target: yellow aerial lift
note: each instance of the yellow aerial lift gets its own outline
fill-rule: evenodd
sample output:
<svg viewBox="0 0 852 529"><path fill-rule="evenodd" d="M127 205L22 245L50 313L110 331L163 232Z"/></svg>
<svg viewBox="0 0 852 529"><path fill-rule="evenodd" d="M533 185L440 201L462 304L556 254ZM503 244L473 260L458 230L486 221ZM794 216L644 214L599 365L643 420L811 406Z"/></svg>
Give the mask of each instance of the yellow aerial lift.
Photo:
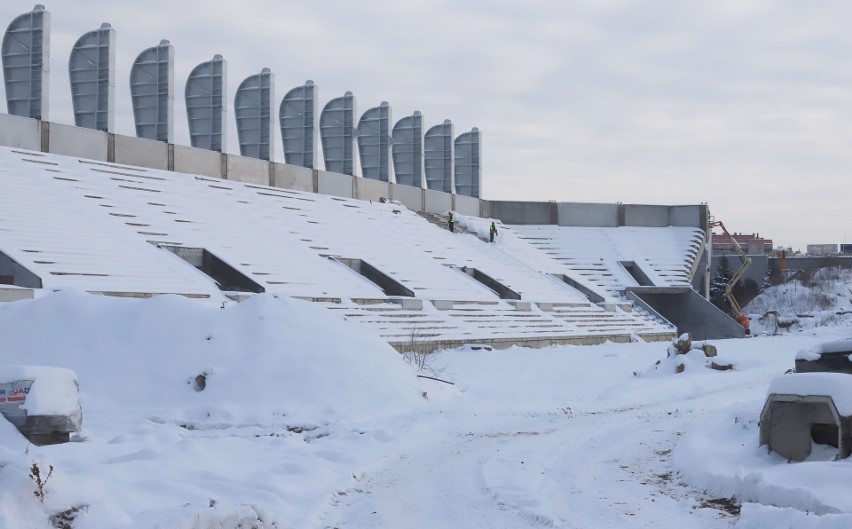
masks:
<svg viewBox="0 0 852 529"><path fill-rule="evenodd" d="M722 221L711 220L710 227L719 227L731 240L741 260L741 264L738 270L732 276L730 280L725 287L725 294L731 306L734 318L739 324L745 328L747 335L749 332L749 318L742 312L742 308L733 295L732 290L745 274L752 262L751 258L747 254L741 247L737 240L728 232Z"/></svg>

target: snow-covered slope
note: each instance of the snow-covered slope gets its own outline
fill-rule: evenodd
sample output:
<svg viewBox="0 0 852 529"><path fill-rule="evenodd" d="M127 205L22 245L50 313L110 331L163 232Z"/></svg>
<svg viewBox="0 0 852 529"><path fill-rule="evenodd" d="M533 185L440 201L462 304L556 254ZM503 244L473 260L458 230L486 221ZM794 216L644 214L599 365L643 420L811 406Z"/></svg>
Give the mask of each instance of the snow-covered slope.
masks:
<svg viewBox="0 0 852 529"><path fill-rule="evenodd" d="M812 272L807 278L797 278L783 284L767 288L743 309L750 317L758 332L787 332L818 327L852 325L852 269L829 267Z"/></svg>

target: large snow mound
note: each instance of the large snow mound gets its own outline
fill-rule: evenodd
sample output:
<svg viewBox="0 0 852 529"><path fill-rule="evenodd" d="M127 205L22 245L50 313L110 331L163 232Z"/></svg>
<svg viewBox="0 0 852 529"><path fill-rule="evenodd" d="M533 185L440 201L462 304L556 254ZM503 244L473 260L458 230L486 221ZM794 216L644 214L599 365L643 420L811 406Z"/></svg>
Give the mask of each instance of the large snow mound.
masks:
<svg viewBox="0 0 852 529"><path fill-rule="evenodd" d="M813 272L805 276L774 287L769 287L744 307L744 311L752 317L752 333L757 334L764 332L772 333L820 327L852 326L852 270L836 267L828 267ZM770 318L768 313L774 313ZM777 326L776 321L782 324Z"/></svg>
<svg viewBox="0 0 852 529"><path fill-rule="evenodd" d="M165 420L226 422L267 422L279 416L287 421L326 421L408 411L422 403L415 372L387 343L304 301L258 295L245 302L225 309L176 296L161 296L143 300L98 297L75 291L62 291L37 300L0 305L0 354L5 359L25 359L27 363L72 368L78 375L84 411L121 408L138 409Z"/></svg>

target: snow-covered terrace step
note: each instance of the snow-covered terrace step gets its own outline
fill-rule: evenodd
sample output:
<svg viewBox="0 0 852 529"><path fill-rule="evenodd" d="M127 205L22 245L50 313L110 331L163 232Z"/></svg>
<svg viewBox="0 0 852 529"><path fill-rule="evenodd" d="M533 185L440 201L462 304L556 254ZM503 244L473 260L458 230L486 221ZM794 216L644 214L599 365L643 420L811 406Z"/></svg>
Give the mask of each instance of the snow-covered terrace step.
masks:
<svg viewBox="0 0 852 529"><path fill-rule="evenodd" d="M651 228L628 227L612 228L589 228L558 226L511 226L521 239L559 265L568 277L579 274L611 296L619 298L626 287L637 285L636 280L620 265L621 261L634 262L660 286L689 286L690 272L704 239L704 232L697 228L679 227ZM544 261L526 257L526 262L532 266L541 266Z"/></svg>
<svg viewBox="0 0 852 529"><path fill-rule="evenodd" d="M385 294L374 284L326 257L335 256L365 260L413 290L419 300L451 300L454 306L517 322L526 318L501 305L497 295L456 268L475 267L521 294L523 300L553 304L588 304L588 299L576 290L548 276L562 266L518 238L502 224L498 244L486 244L472 235L452 234L396 204L379 204L203 177L10 149L0 150L0 249L41 277L49 288L73 287L96 291L143 293L173 292L188 295L220 295L213 281L171 253L150 243L205 249L274 294L314 299L383 298ZM461 335L481 321L470 322L440 311L425 311L429 322ZM382 307L367 310L395 315L378 319L378 324L389 327L421 317ZM365 320L363 308L349 314L352 319ZM570 322L562 322L566 334L578 331ZM531 321L561 321L554 318L536 316ZM512 315L498 316L499 311L508 311Z"/></svg>

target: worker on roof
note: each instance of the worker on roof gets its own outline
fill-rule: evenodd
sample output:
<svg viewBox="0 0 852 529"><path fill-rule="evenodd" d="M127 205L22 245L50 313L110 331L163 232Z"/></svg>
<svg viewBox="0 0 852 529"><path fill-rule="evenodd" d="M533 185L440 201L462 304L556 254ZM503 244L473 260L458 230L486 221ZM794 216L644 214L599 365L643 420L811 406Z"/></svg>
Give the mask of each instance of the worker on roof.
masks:
<svg viewBox="0 0 852 529"><path fill-rule="evenodd" d="M495 238L498 234L496 226L494 222L492 220L489 231L490 241L492 243L493 243Z"/></svg>
<svg viewBox="0 0 852 529"><path fill-rule="evenodd" d="M453 213L451 210L448 214L448 228L450 232L454 232L454 223L456 222L454 218Z"/></svg>

